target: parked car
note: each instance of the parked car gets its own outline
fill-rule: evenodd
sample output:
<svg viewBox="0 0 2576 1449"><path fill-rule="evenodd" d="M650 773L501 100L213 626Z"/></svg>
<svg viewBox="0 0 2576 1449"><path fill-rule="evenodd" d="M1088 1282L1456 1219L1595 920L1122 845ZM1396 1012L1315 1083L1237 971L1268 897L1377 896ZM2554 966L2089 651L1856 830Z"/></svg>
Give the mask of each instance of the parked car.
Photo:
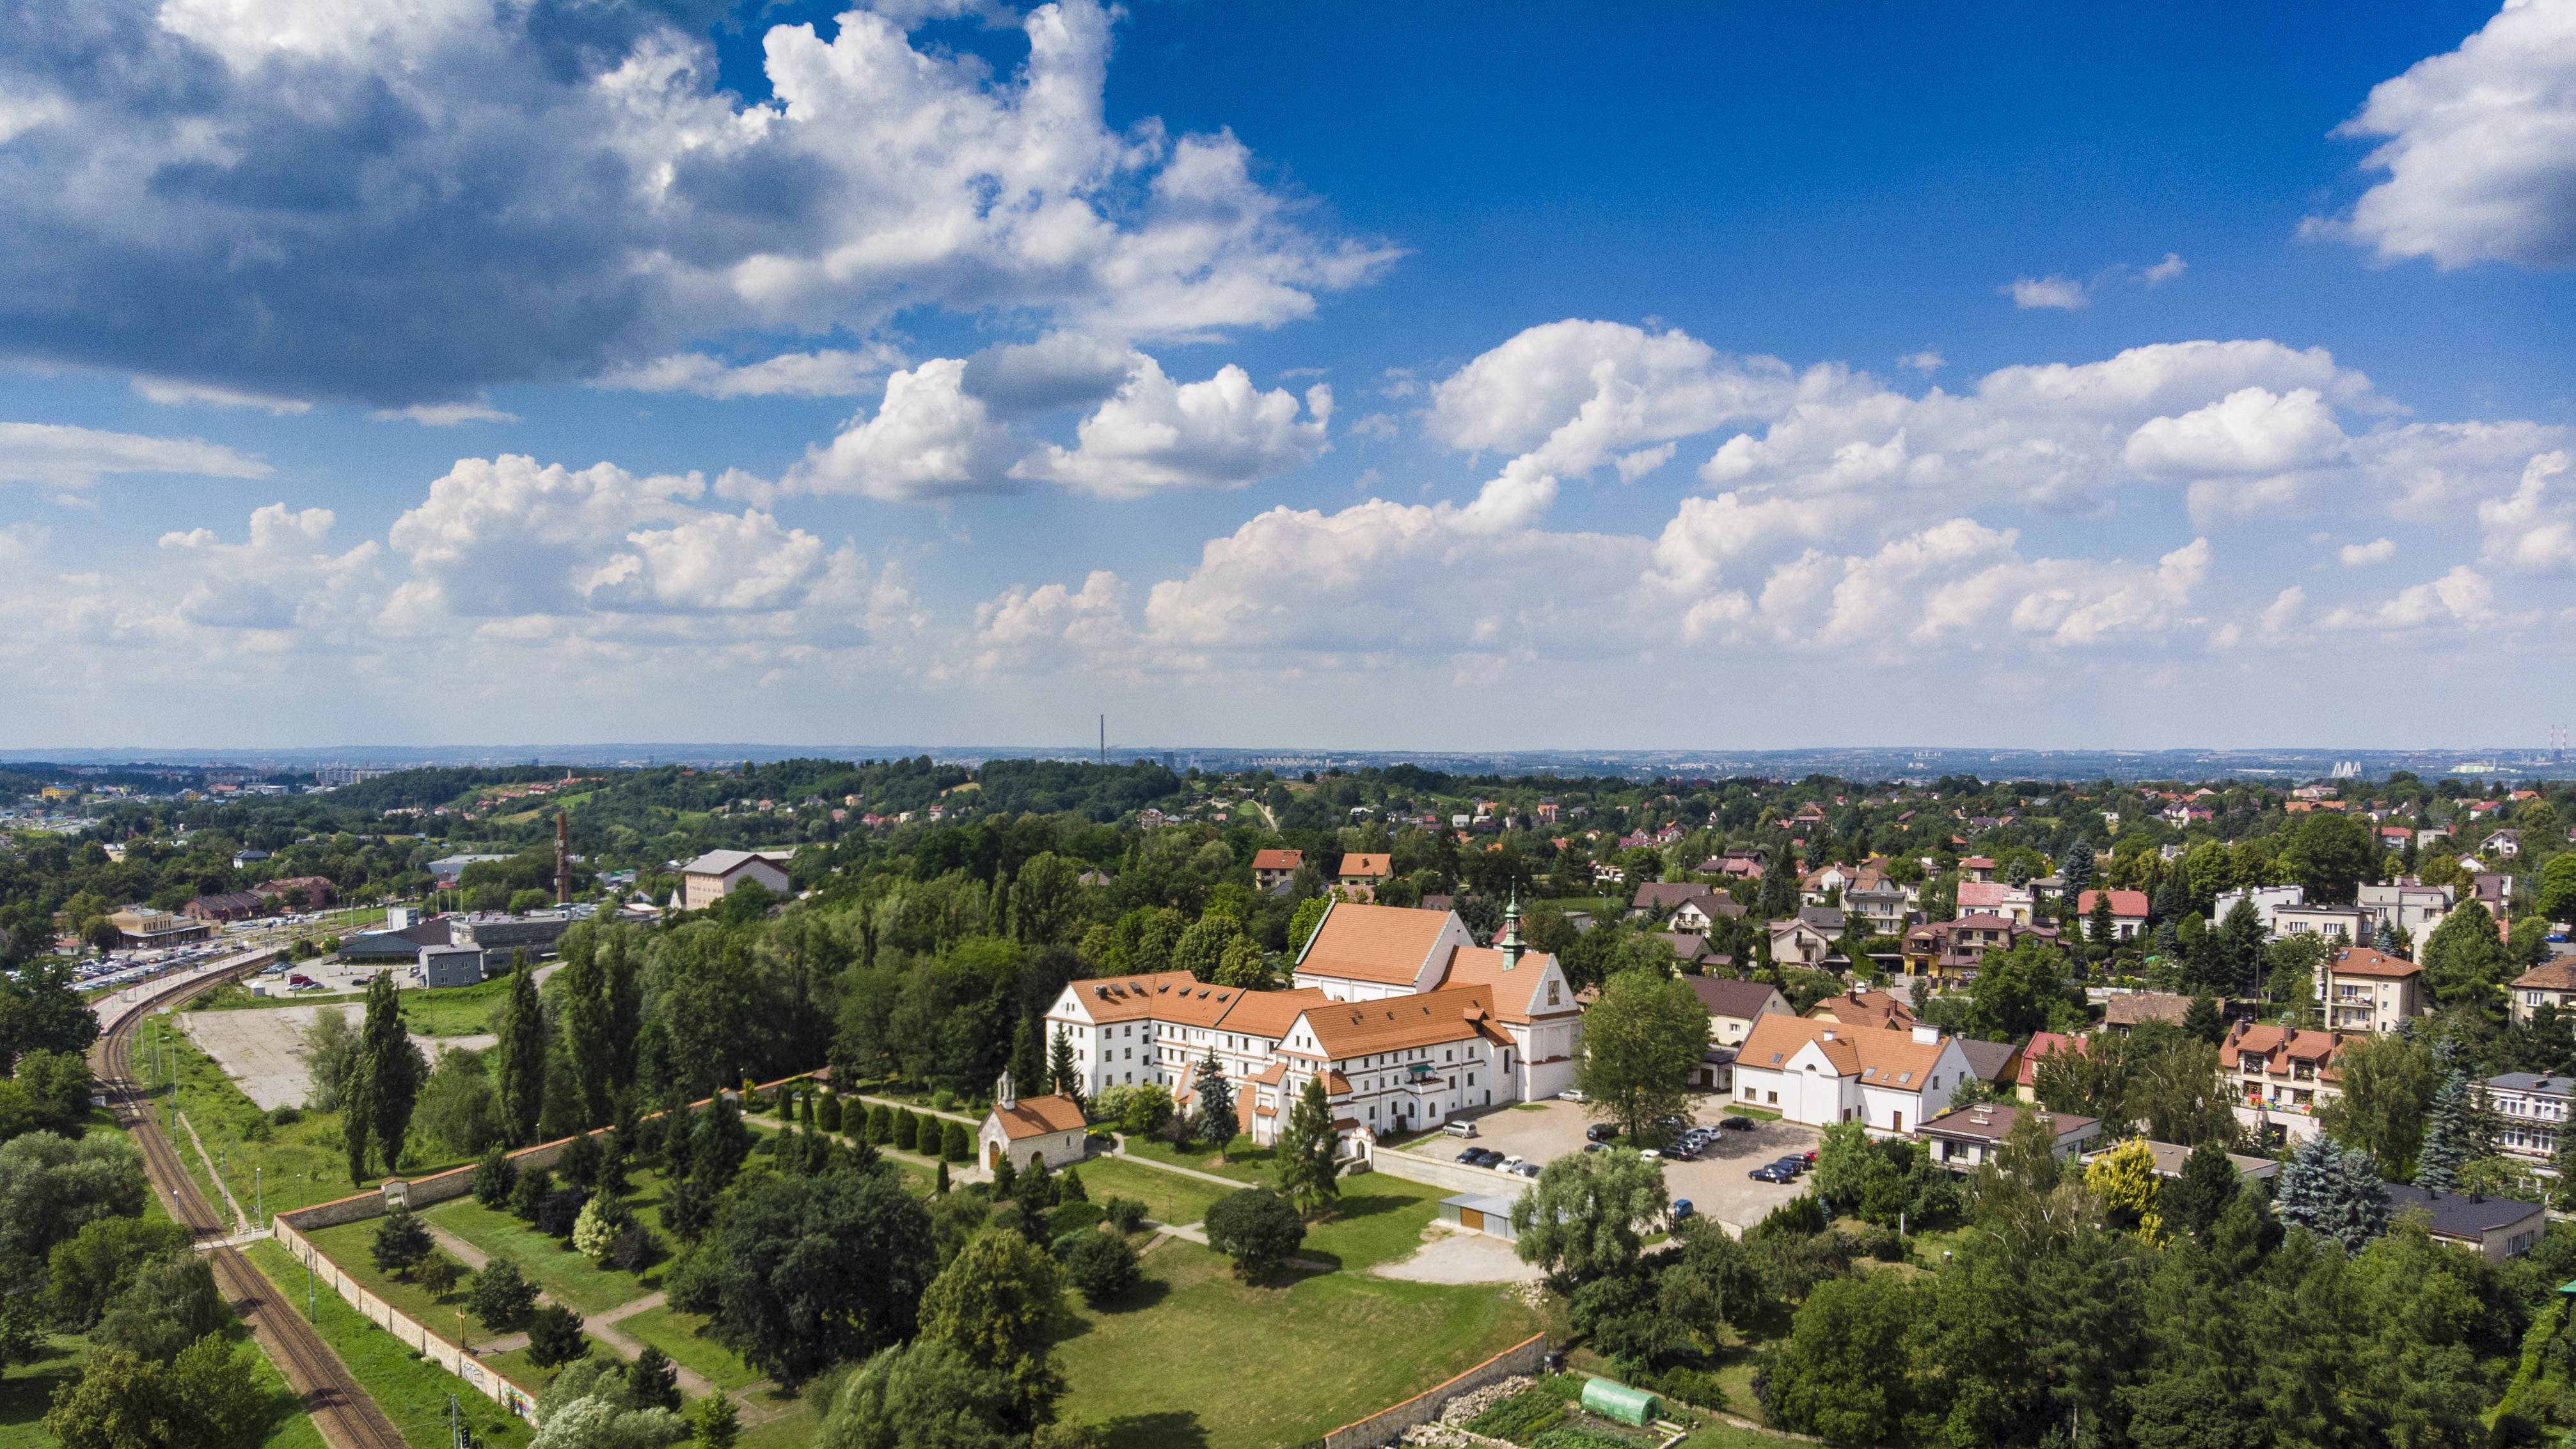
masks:
<svg viewBox="0 0 2576 1449"><path fill-rule="evenodd" d="M1802 1157L1791 1155L1776 1160L1771 1165L1779 1168L1794 1177L1808 1170L1810 1164Z"/></svg>
<svg viewBox="0 0 2576 1449"><path fill-rule="evenodd" d="M1589 1125L1586 1129L1586 1138L1588 1142L1601 1143L1610 1141L1618 1135L1616 1127L1611 1124L1602 1123Z"/></svg>
<svg viewBox="0 0 2576 1449"><path fill-rule="evenodd" d="M1717 1126L1727 1130L1746 1131L1753 1130L1757 1124L1754 1118L1737 1115L1729 1115L1721 1119Z"/></svg>
<svg viewBox="0 0 2576 1449"><path fill-rule="evenodd" d="M1456 1154L1455 1161L1475 1165L1481 1154L1481 1149L1470 1148Z"/></svg>
<svg viewBox="0 0 2576 1449"><path fill-rule="evenodd" d="M1506 1170L1526 1178L1536 1178L1542 1174L1539 1164L1523 1161L1515 1167Z"/></svg>
<svg viewBox="0 0 2576 1449"><path fill-rule="evenodd" d="M1665 1154L1661 1151L1652 1147L1639 1149L1639 1154L1642 1158L1652 1161L1661 1159Z"/></svg>
<svg viewBox="0 0 2576 1449"><path fill-rule="evenodd" d="M1557 1094L1558 1099L1575 1102L1581 1102L1585 1100L1585 1096L1580 1089L1568 1087Z"/></svg>
<svg viewBox="0 0 2576 1449"><path fill-rule="evenodd" d="M1689 1219L1695 1214L1695 1205L1689 1198L1675 1199L1671 1205L1671 1219L1676 1223Z"/></svg>
<svg viewBox="0 0 2576 1449"><path fill-rule="evenodd" d="M1454 1121L1443 1124L1441 1130L1444 1135L1462 1139L1475 1137L1479 1134L1474 1123L1466 1121Z"/></svg>
<svg viewBox="0 0 2576 1449"><path fill-rule="evenodd" d="M1795 1175L1777 1164L1767 1164L1749 1171L1748 1176L1752 1180L1776 1184L1795 1181Z"/></svg>

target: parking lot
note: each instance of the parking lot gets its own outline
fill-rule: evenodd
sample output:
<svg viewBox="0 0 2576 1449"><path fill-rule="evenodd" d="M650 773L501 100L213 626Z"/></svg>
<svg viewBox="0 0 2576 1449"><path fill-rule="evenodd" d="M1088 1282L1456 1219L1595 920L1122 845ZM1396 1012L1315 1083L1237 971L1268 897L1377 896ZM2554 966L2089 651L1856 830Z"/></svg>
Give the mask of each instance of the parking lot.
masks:
<svg viewBox="0 0 2576 1449"><path fill-rule="evenodd" d="M1739 1231L1756 1223L1775 1207L1805 1193L1804 1181L1774 1185L1748 1179L1748 1171L1783 1155L1813 1150L1818 1139L1814 1128L1756 1118L1753 1131L1719 1131L1698 1161L1667 1161L1664 1172L1671 1197L1691 1200L1697 1211ZM1583 1151L1586 1128L1593 1120L1579 1103L1552 1101L1494 1110L1473 1118L1479 1135L1466 1141L1442 1137L1415 1149L1427 1155L1450 1157L1471 1145L1542 1163L1565 1153ZM1712 1125L1729 1111L1727 1098L1695 1097L1697 1122ZM1514 1180L1497 1173L1497 1195L1516 1195Z"/></svg>

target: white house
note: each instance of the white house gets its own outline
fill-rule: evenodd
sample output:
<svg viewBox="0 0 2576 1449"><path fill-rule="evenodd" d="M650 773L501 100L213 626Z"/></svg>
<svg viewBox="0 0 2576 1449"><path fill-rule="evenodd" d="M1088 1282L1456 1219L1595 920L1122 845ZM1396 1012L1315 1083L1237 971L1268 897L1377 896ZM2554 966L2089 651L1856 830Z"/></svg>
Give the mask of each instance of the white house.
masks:
<svg viewBox="0 0 2576 1449"><path fill-rule="evenodd" d="M2548 1076L2531 1073L2506 1073L2487 1078L2486 1086L2491 1107L2502 1125L2496 1144L2504 1153L2526 1159L2546 1160L2555 1155L2559 1134L2568 1119L2571 1096L2576 1096L2576 1082L2565 1076Z"/></svg>
<svg viewBox="0 0 2576 1449"><path fill-rule="evenodd" d="M1053 1094L1034 1098L1017 1098L1010 1075L1005 1071L997 1084L995 1102L978 1129L978 1159L988 1169L996 1169L1005 1156L1022 1172L1042 1158L1051 1169L1078 1163L1085 1156L1087 1125L1081 1106L1068 1097Z"/></svg>
<svg viewBox="0 0 2576 1449"><path fill-rule="evenodd" d="M716 849L688 862L682 869L683 886L682 909L695 910L711 906L745 882L756 881L771 891L786 895L791 889L786 867L792 852L752 852Z"/></svg>
<svg viewBox="0 0 2576 1449"><path fill-rule="evenodd" d="M1820 1126L1858 1119L1878 1133L1901 1134L1947 1111L1954 1093L1971 1068L1956 1039L1927 1023L1904 1029L1859 1026L1789 1016L1760 1016L1737 1055L1734 1074L1735 1101L1778 1109L1786 1120Z"/></svg>
<svg viewBox="0 0 2576 1449"><path fill-rule="evenodd" d="M2276 887L2252 887L2221 893L2214 899L2209 918L2212 927L2223 924L2237 901L2242 900L2250 903L2268 935L2274 933L2273 915L2280 907L2304 904L2304 887L2296 884Z"/></svg>

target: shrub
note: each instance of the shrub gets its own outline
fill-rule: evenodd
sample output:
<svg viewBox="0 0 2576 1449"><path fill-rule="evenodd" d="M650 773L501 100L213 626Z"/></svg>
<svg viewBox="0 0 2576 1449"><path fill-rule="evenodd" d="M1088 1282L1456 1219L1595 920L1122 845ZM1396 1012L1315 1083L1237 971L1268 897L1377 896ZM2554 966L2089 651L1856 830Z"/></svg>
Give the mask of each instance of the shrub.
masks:
<svg viewBox="0 0 2576 1449"><path fill-rule="evenodd" d="M991 1214L989 1222L996 1231L1018 1233L1024 1231L1026 1215L1018 1204L1006 1202Z"/></svg>
<svg viewBox="0 0 2576 1449"><path fill-rule="evenodd" d="M1204 1224L1211 1247L1232 1257L1236 1275L1249 1282L1265 1278L1301 1245L1305 1231L1303 1219L1290 1202L1265 1188L1249 1188L1222 1197L1209 1210Z"/></svg>
<svg viewBox="0 0 2576 1449"><path fill-rule="evenodd" d="M1075 1244L1066 1255L1068 1274L1074 1286L1082 1292L1086 1301L1095 1307L1123 1296L1137 1283L1140 1273L1137 1252L1122 1234L1088 1231L1072 1235Z"/></svg>
<svg viewBox="0 0 2576 1449"><path fill-rule="evenodd" d="M615 1213L603 1211L603 1207L615 1200L602 1197L592 1197L579 1211L570 1235L575 1251L595 1262L606 1260L623 1225L615 1219Z"/></svg>
<svg viewBox="0 0 2576 1449"><path fill-rule="evenodd" d="M538 1292L509 1258L494 1258L474 1276L466 1301L468 1310L488 1331L505 1332L515 1329L522 1323L533 1306Z"/></svg>
<svg viewBox="0 0 2576 1449"><path fill-rule="evenodd" d="M509 1203L511 1213L525 1221L534 1222L542 1206L556 1188L550 1169L534 1166L522 1171L511 1191Z"/></svg>
<svg viewBox="0 0 2576 1449"><path fill-rule="evenodd" d="M520 1174L503 1146L495 1145L486 1152L478 1164L473 1182L473 1195L479 1204L489 1210L500 1211L510 1207L513 1201L513 1192Z"/></svg>
<svg viewBox="0 0 2576 1449"><path fill-rule="evenodd" d="M662 1255L659 1238L646 1226L638 1222L628 1224L617 1236L611 1251L611 1260L620 1270L635 1274L642 1274Z"/></svg>
<svg viewBox="0 0 2576 1449"><path fill-rule="evenodd" d="M1107 1216L1103 1208L1088 1202L1070 1202L1059 1205L1049 1216L1050 1233L1060 1236L1070 1233L1095 1231Z"/></svg>
<svg viewBox="0 0 2576 1449"><path fill-rule="evenodd" d="M1082 1184L1076 1167L1069 1166L1057 1186L1057 1199L1060 1203L1088 1201L1087 1193Z"/></svg>
<svg viewBox="0 0 2576 1449"><path fill-rule="evenodd" d="M533 1221L538 1231L559 1239L569 1239L589 1198L589 1194L578 1188L566 1187L550 1192L543 1200Z"/></svg>
<svg viewBox="0 0 2576 1449"><path fill-rule="evenodd" d="M942 1156L948 1161L958 1163L970 1162L973 1157L973 1143L962 1123L951 1121L945 1124L942 1146Z"/></svg>
<svg viewBox="0 0 2576 1449"><path fill-rule="evenodd" d="M1707 1409L1724 1409L1727 1405L1727 1393L1716 1377L1700 1369L1687 1366L1677 1366L1659 1371L1637 1371L1629 1375L1628 1382L1633 1386Z"/></svg>
<svg viewBox="0 0 2576 1449"><path fill-rule="evenodd" d="M265 1142L271 1140L272 1126L266 1115L255 1113L241 1122L238 1129L243 1139L250 1142Z"/></svg>
<svg viewBox="0 0 2576 1449"><path fill-rule="evenodd" d="M587 1340L582 1332L583 1318L560 1304L548 1304L530 1316L528 1354L531 1363L540 1368L550 1368L588 1356Z"/></svg>
<svg viewBox="0 0 2576 1449"><path fill-rule="evenodd" d="M897 1115L894 1120L892 1142L897 1149L911 1152L917 1148L922 1119L908 1111Z"/></svg>
<svg viewBox="0 0 2576 1449"><path fill-rule="evenodd" d="M590 1190L597 1183L602 1156L601 1147L595 1137L585 1134L575 1137L566 1144L557 1157L553 1169L556 1175L569 1186Z"/></svg>
<svg viewBox="0 0 2576 1449"><path fill-rule="evenodd" d="M945 1112L956 1106L956 1098L953 1092L946 1088L939 1088L932 1094L930 1105L935 1112Z"/></svg>
<svg viewBox="0 0 2576 1449"><path fill-rule="evenodd" d="M1636 1449L1638 1440L1579 1425L1569 1425L1543 1432L1531 1441L1531 1449Z"/></svg>
<svg viewBox="0 0 2576 1449"><path fill-rule="evenodd" d="M274 1125L282 1126L293 1125L300 1121L302 1114L300 1109L293 1105L281 1105L271 1110L269 1117Z"/></svg>
<svg viewBox="0 0 2576 1449"><path fill-rule="evenodd" d="M1139 1200L1114 1196L1107 1201L1104 1210L1107 1220L1122 1233L1131 1233L1137 1231L1144 1220L1147 1212L1146 1205Z"/></svg>
<svg viewBox="0 0 2576 1449"><path fill-rule="evenodd" d="M863 1140L872 1145L882 1145L891 1140L893 1129L893 1110L882 1104L869 1110Z"/></svg>
<svg viewBox="0 0 2576 1449"><path fill-rule="evenodd" d="M836 1134L842 1130L843 1110L840 1098L836 1096L824 1096L818 1104L816 1119L820 1130Z"/></svg>

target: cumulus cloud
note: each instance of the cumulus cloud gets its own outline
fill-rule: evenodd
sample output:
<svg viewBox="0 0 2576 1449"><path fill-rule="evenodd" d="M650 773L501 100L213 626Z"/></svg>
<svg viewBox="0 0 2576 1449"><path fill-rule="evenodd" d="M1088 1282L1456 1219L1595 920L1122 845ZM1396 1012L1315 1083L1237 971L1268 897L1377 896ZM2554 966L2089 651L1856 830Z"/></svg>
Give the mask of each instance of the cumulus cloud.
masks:
<svg viewBox="0 0 2576 1449"><path fill-rule="evenodd" d="M2364 568L2388 561L2398 551L2395 542L2389 538L2383 537L2367 544L2344 545L2339 551L2339 560L2344 568Z"/></svg>
<svg viewBox="0 0 2576 1449"><path fill-rule="evenodd" d="M1928 348L1924 350L1902 356L1897 359L1899 365L1908 369L1928 374L1939 370L1946 365L1946 360L1938 348Z"/></svg>
<svg viewBox="0 0 2576 1449"><path fill-rule="evenodd" d="M1284 389L1257 391L1245 370L1228 364L1210 380L1176 385L1152 358L1139 357L1139 368L1114 397L1079 424L1076 449L1050 445L1028 456L1008 470L1012 478L1057 482L1098 496L1127 499L1175 487L1234 488L1309 462L1330 447L1325 435L1334 404L1329 386L1318 383L1306 391L1306 418L1300 421L1298 399Z"/></svg>
<svg viewBox="0 0 2576 1449"><path fill-rule="evenodd" d="M887 380L881 405L874 417L843 430L829 444L811 446L783 481L788 490L821 494L850 493L891 501L928 502L974 494L1014 491L1019 485L1006 474L1025 446L1005 424L994 419L983 400L964 391L965 359L930 359L914 369L895 371Z"/></svg>
<svg viewBox="0 0 2576 1449"><path fill-rule="evenodd" d="M2011 296L2016 307L2024 310L2041 309L2078 310L2089 304L2089 284L2053 274L2046 278L2021 277L1997 289L1998 293Z"/></svg>
<svg viewBox="0 0 2576 1449"><path fill-rule="evenodd" d="M880 383L887 370L904 362L901 353L885 343L872 343L857 350L829 349L785 353L748 363L734 364L704 352L677 353L641 364L613 368L590 383L600 389L660 393L684 392L715 399L773 396L815 398L857 395Z"/></svg>
<svg viewBox="0 0 2576 1449"><path fill-rule="evenodd" d="M1042 5L1018 20L1027 57L1000 75L979 56L912 40L900 19L856 9L827 43L810 25L772 26L761 39L771 96L750 104L716 88L715 56L699 25L646 6L231 4L231 0L96 0L73 27L23 7L0 16L0 125L11 133L12 184L0 191L0 346L31 360L134 372L239 394L401 406L455 403L499 382L646 376L694 339L749 330L874 334L899 308L1034 311L1116 338L1193 335L1308 316L1318 294L1366 282L1395 252L1315 230L1290 196L1255 179L1252 154L1229 132L1174 136L1152 118L1113 128L1102 111L1114 16L1090 0ZM827 365L791 384L784 368L751 383L820 387Z"/></svg>
<svg viewBox="0 0 2576 1449"><path fill-rule="evenodd" d="M85 488L103 474L145 472L194 474L219 477L254 478L267 476L273 470L264 460L196 439L167 439L66 425L0 422L0 482L24 482L64 488Z"/></svg>
<svg viewBox="0 0 2576 1449"><path fill-rule="evenodd" d="M2485 535L2485 560L2514 571L2538 572L2576 566L2576 498L2564 484L2570 463L2570 454L2562 450L2531 458L2513 495L2481 501L2476 512Z"/></svg>
<svg viewBox="0 0 2576 1449"><path fill-rule="evenodd" d="M2409 587L2374 606L2336 608L2319 622L2323 629L2402 631L2440 624L2482 624L2496 617L2494 583L2467 565L2458 565L2438 580Z"/></svg>
<svg viewBox="0 0 2576 1449"><path fill-rule="evenodd" d="M336 523L333 511L321 508L291 510L282 502L260 508L250 516L247 542L229 545L207 528L166 534L159 540L168 567L191 581L175 607L178 618L188 624L221 629L287 631L302 628L335 633L367 596L380 546L370 539L334 557L318 548Z"/></svg>
<svg viewBox="0 0 2576 1449"><path fill-rule="evenodd" d="M2186 271L2189 265L2178 253L2168 252L2162 260L2143 269L2140 275L2147 286L2154 288Z"/></svg>
<svg viewBox="0 0 2576 1449"><path fill-rule="evenodd" d="M2428 58L2374 87L2362 109L2337 134L2388 138L2363 164L2388 176L2365 192L2352 211L2347 230L2388 259L2427 257L2444 270L2490 260L2537 269L2576 264L2576 7L2563 0L2524 0L2506 6L2455 51Z"/></svg>

